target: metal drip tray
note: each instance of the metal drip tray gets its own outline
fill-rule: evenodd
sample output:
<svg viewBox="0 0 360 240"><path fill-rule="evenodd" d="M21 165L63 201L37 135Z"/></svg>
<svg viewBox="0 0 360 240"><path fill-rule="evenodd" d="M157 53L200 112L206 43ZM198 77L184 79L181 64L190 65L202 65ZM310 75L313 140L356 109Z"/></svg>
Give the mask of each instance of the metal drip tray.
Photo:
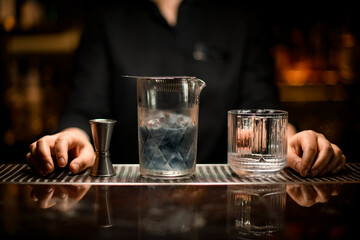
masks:
<svg viewBox="0 0 360 240"><path fill-rule="evenodd" d="M139 165L135 164L129 165L120 165L114 164L114 169L117 175L110 177L94 177L90 175L92 169L86 169L83 173L75 175L70 172L66 169L56 171L46 176L42 177L38 175L25 164L0 164L0 183L33 184L82 184L105 185L121 185L125 186L138 185L228 185L251 184L297 183L323 183L327 182L342 183L351 183L360 182L360 164L347 164L342 171L336 174L322 177L309 178L304 178L292 170L287 168L278 174L264 177L239 177L231 170L227 164L198 164L195 175L190 178L184 179L155 179L143 178L140 174L139 169Z"/></svg>

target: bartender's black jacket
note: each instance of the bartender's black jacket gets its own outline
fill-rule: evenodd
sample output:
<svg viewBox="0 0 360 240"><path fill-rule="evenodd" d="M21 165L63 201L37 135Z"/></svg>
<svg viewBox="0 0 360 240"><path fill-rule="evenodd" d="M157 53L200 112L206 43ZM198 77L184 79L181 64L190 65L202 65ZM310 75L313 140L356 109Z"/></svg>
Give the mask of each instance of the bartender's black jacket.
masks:
<svg viewBox="0 0 360 240"><path fill-rule="evenodd" d="M159 76L195 76L205 81L206 85L200 96L198 150L197 163L227 163L227 111L232 109L249 108L279 108L278 94L274 79L273 61L270 54L269 31L261 15L252 9L235 1L184 0L179 7L177 26L173 27L169 26L155 5L150 1L119 1L101 10L102 14L93 16L86 25L78 50L73 84L66 109L59 123L58 131L68 127L78 127L84 129L91 136L89 120L96 118L111 118L117 120L110 147L112 163L138 163L137 118L136 80L123 78L124 75Z"/></svg>

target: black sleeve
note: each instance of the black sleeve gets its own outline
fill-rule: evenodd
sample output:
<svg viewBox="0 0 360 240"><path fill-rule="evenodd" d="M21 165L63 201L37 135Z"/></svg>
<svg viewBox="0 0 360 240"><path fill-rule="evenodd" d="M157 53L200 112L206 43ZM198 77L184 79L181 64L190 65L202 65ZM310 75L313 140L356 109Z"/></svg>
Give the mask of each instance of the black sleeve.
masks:
<svg viewBox="0 0 360 240"><path fill-rule="evenodd" d="M276 87L274 76L274 65L270 49L271 46L270 29L264 22L258 13L253 13L249 19L248 27L247 47L245 57L245 64L241 92L242 100L241 98L240 108L280 108L277 85Z"/></svg>
<svg viewBox="0 0 360 240"><path fill-rule="evenodd" d="M74 79L70 92L70 96L64 113L59 122L58 131L62 130L69 127L77 127L86 131L91 136L89 120L93 118L105 118L110 114L109 97L109 66L106 51L106 35L103 23L99 20L93 20L88 22L81 40L77 51Z"/></svg>

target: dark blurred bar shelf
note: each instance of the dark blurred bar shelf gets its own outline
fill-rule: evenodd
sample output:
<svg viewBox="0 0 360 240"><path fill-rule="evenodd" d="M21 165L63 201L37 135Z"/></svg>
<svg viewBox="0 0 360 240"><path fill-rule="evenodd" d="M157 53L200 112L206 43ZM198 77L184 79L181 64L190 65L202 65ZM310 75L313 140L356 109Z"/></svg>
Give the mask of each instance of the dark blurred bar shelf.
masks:
<svg viewBox="0 0 360 240"><path fill-rule="evenodd" d="M8 54L13 55L36 54L57 54L55 53L64 54L72 54L76 49L78 45L81 33L81 30L77 28L65 30L57 33L32 34L20 35L14 35L9 37L7 41L7 46Z"/></svg>
<svg viewBox="0 0 360 240"><path fill-rule="evenodd" d="M300 86L296 86L284 84L278 84L280 99L281 102L329 102L327 101L336 102L342 102L350 100L349 93L349 89L352 85L334 84L336 85L322 84L309 84Z"/></svg>

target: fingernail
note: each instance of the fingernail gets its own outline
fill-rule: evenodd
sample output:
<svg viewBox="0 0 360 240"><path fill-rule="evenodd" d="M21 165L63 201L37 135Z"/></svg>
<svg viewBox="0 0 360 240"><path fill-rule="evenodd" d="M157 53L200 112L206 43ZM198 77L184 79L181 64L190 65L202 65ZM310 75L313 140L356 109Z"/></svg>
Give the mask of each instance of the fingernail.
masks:
<svg viewBox="0 0 360 240"><path fill-rule="evenodd" d="M65 159L61 157L61 158L58 159L59 165L63 166L64 164L65 166Z"/></svg>
<svg viewBox="0 0 360 240"><path fill-rule="evenodd" d="M295 168L297 171L300 171L300 168L301 162L297 162L299 163L296 163Z"/></svg>
<svg viewBox="0 0 360 240"><path fill-rule="evenodd" d="M317 169L313 169L310 174L312 177L316 176L317 175L319 171Z"/></svg>
<svg viewBox="0 0 360 240"><path fill-rule="evenodd" d="M73 169L76 174L78 172L80 168L79 164L75 163L73 165Z"/></svg>
<svg viewBox="0 0 360 240"><path fill-rule="evenodd" d="M46 163L45 168L45 172L50 172L52 169L52 165L50 163Z"/></svg>
<svg viewBox="0 0 360 240"><path fill-rule="evenodd" d="M307 168L303 171L303 176L307 176L309 174L309 170L311 169Z"/></svg>
<svg viewBox="0 0 360 240"><path fill-rule="evenodd" d="M340 171L343 167L344 166L339 166L331 172L333 173L331 174L334 174Z"/></svg>

